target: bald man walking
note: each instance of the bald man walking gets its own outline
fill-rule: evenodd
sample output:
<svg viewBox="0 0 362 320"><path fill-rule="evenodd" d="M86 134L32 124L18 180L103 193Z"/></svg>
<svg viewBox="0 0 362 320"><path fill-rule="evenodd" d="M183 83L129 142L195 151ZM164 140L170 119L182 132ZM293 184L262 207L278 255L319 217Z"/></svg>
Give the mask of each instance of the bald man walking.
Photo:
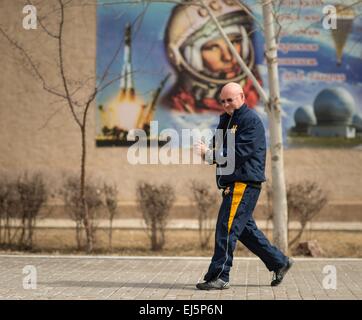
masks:
<svg viewBox="0 0 362 320"><path fill-rule="evenodd" d="M293 263L292 259L287 257L277 248L271 245L267 238L257 227L252 215L261 190L261 185L265 180L266 143L265 138L265 131L262 123L255 111L247 107L243 90L239 84L231 82L223 87L220 94L220 101L225 111L221 116L217 129L223 130L223 144L221 150L213 138L212 148L208 148L201 140L196 147L199 154L210 163L216 164L219 169L223 166L217 163L216 153L222 153L223 156L228 158L228 153L235 152L235 168L231 174L223 174L223 170L217 172L216 178L218 188L223 190L223 200L219 212L216 227L214 253L208 271L204 277L205 282L196 284L199 290L229 289L229 275L233 259L233 254L237 240L241 241L245 246L262 260L269 271L274 272L271 286L278 286ZM226 141L228 134L235 134L235 147L228 149Z"/></svg>

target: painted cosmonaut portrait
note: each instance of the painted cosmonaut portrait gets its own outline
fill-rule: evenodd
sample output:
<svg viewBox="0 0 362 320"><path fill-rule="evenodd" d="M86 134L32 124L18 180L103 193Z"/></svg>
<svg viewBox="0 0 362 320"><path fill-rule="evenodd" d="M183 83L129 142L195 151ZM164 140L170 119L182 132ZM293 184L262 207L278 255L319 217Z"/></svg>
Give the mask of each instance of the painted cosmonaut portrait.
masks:
<svg viewBox="0 0 362 320"><path fill-rule="evenodd" d="M206 10L198 5L182 4L174 7L168 21L165 33L165 46L169 60L177 73L177 80L175 84L164 97L163 102L173 110L188 113L223 112L223 108L218 101L218 96L222 86L231 81L240 83L244 90L248 106L252 108L257 104L259 97L250 79L248 79L217 29L216 25L210 18ZM215 15L238 53L255 76L261 82L255 63L255 54L253 38L255 32L253 19L248 8L238 1L228 0L219 1L211 0L208 5Z"/></svg>

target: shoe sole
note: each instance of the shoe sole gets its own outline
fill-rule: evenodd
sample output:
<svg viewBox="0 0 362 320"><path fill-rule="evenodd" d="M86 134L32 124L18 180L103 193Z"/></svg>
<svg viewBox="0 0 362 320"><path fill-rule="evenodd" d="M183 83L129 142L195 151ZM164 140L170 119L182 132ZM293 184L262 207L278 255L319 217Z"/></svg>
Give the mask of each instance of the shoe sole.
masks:
<svg viewBox="0 0 362 320"><path fill-rule="evenodd" d="M200 290L210 291L211 290L225 290L230 288L230 287L229 285L221 288L212 288L214 287L206 288L201 288L196 285L196 288Z"/></svg>
<svg viewBox="0 0 362 320"><path fill-rule="evenodd" d="M273 287L280 285L284 279L286 275L293 265L294 264L294 260L291 258L289 258L287 270L286 268L285 273L282 280L278 283L274 284L271 284L271 286L275 286Z"/></svg>
<svg viewBox="0 0 362 320"><path fill-rule="evenodd" d="M208 291L213 290L226 290L230 288L231 287L224 287L222 288L215 288L201 289L200 290Z"/></svg>

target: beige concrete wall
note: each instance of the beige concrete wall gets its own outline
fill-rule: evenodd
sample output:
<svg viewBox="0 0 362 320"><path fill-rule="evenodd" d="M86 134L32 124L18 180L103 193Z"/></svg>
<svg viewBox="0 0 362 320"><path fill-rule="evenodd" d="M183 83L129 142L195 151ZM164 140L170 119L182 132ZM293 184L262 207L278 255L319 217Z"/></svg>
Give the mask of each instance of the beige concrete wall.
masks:
<svg viewBox="0 0 362 320"><path fill-rule="evenodd" d="M25 170L45 172L49 185L55 188L59 186L65 172L76 172L80 165L80 133L66 105L44 91L41 86L23 65L16 51L10 47L7 41L0 34L0 74L0 163L1 171L13 175ZM214 187L214 168L206 166L171 165L167 166L155 165L134 166L129 164L126 157L127 148L95 148L95 117L93 104L89 114L87 130L88 134L87 143L88 152L87 163L88 174L118 184L120 192L119 197L120 201L134 201L136 182L142 180L171 183L176 189L178 202L182 202L188 199L188 183L193 178L204 180ZM351 203L362 202L362 151L355 149L303 149L285 150L286 177L288 182L310 179L318 181L329 193L331 201ZM73 78L95 77L96 29L96 6L78 7L66 11L65 32L65 62L67 75ZM11 36L25 47L36 61L40 61L40 67L52 85L59 85L59 72L55 63L56 50L56 40L47 38L40 29L27 31L22 28L22 9L24 1L14 0L0 0L0 16L1 26L7 30ZM42 15L50 8L44 8L45 3L51 7L52 1L42 1L42 7L38 9ZM267 176L270 176L270 163L268 154ZM50 28L55 31L56 21L52 21Z"/></svg>

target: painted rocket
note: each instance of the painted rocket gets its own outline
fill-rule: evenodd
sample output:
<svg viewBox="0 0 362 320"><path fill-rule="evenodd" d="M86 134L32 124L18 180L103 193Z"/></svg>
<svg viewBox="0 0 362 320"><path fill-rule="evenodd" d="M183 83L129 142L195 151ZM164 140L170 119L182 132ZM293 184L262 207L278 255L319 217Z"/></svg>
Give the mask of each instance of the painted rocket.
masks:
<svg viewBox="0 0 362 320"><path fill-rule="evenodd" d="M134 85L132 72L131 49L131 41L132 43L131 34L131 26L128 22L125 29L124 42L123 67L122 68L120 83L120 90L121 98L127 96L133 98L135 95Z"/></svg>

